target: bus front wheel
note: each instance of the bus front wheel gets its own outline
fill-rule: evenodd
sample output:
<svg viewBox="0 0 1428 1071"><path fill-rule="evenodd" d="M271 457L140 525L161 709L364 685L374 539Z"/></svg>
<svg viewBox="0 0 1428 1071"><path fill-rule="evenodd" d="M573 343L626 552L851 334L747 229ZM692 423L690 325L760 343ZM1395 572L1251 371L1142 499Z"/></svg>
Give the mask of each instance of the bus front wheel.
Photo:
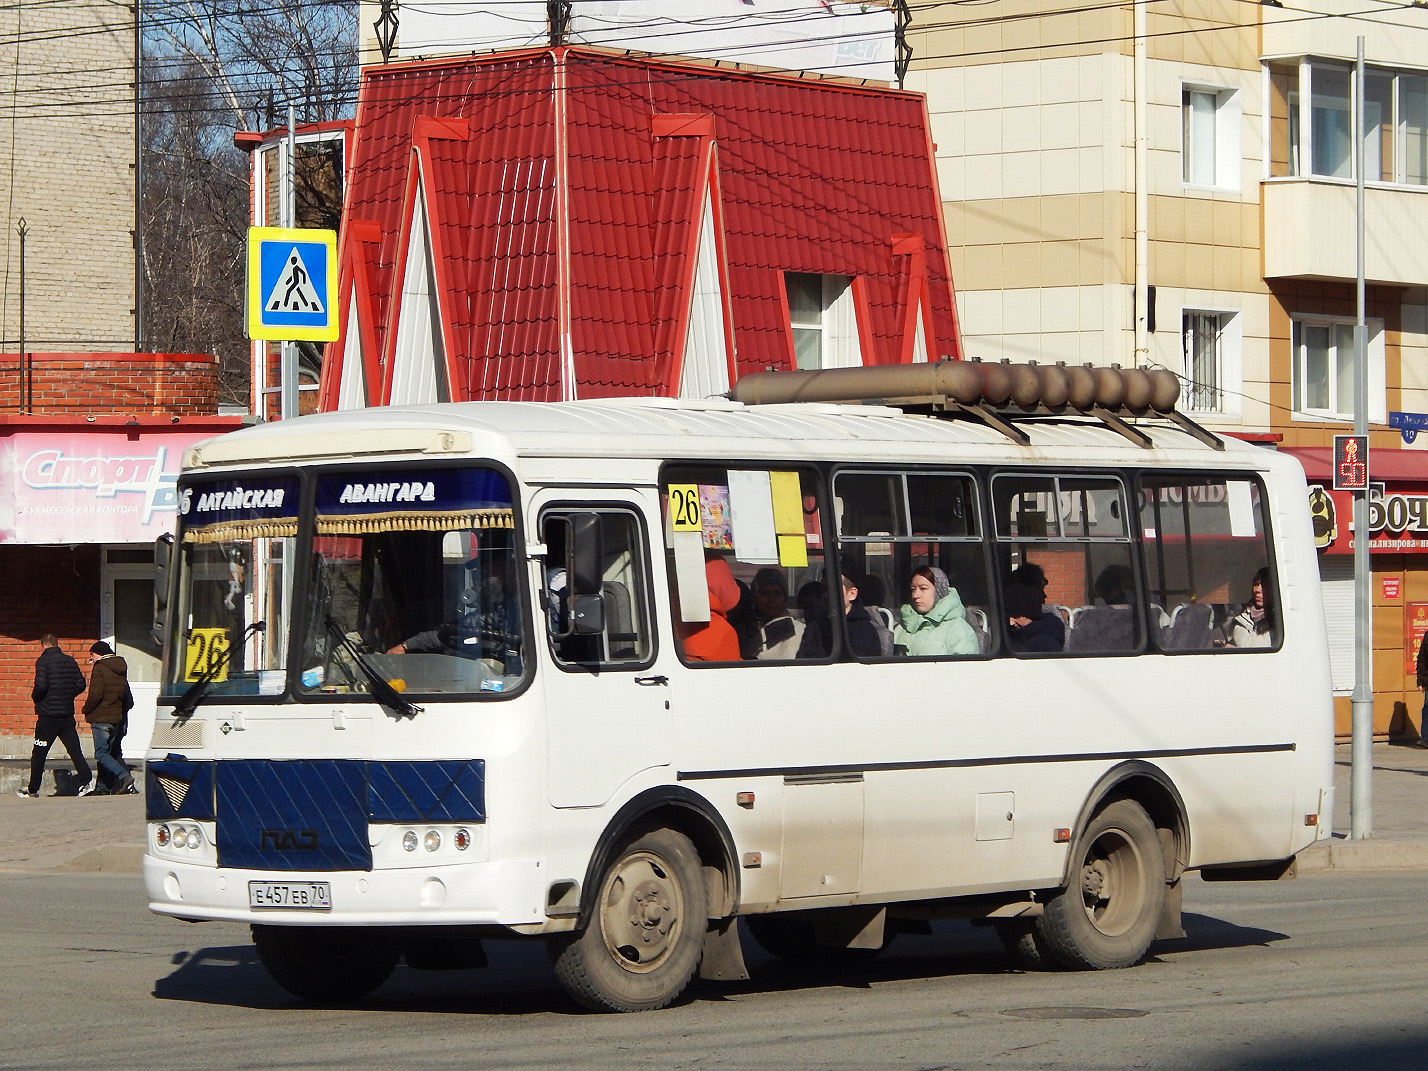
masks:
<svg viewBox="0 0 1428 1071"><path fill-rule="evenodd" d="M400 952L398 943L382 932L365 929L314 927L288 927L253 924L251 930L260 961L271 977L284 989L303 1000L315 1003L345 1003L365 996L385 982L395 968Z"/></svg>
<svg viewBox="0 0 1428 1071"><path fill-rule="evenodd" d="M1037 934L1053 958L1072 969L1112 969L1134 965L1145 955L1157 931L1165 896L1165 871L1159 835L1145 810L1132 800L1122 799L1111 802L1093 817L1078 840L1079 865L1073 870L1070 885L1051 898L1037 922Z"/></svg>
<svg viewBox="0 0 1428 1071"><path fill-rule="evenodd" d="M639 1011L663 1008L679 997L691 980L700 962L707 919L706 895L699 856L689 839L673 830L661 829L643 834L621 848L603 876L588 924L579 935L551 947L556 977L568 993L583 1006L600 1011Z"/></svg>

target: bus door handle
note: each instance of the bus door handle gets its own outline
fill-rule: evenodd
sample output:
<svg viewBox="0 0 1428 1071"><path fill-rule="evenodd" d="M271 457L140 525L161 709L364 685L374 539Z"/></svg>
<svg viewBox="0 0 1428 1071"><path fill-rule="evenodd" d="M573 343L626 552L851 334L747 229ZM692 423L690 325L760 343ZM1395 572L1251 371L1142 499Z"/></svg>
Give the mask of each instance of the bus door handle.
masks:
<svg viewBox="0 0 1428 1071"><path fill-rule="evenodd" d="M668 677L664 675L655 675L651 676L640 676L633 678L636 684L642 686L655 686L668 685L669 681Z"/></svg>

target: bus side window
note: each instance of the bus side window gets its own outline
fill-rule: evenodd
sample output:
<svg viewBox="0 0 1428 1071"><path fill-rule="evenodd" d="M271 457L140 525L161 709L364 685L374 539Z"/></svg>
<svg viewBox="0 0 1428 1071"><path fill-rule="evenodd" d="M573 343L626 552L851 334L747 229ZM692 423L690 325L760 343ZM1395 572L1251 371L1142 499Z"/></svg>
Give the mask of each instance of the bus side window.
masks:
<svg viewBox="0 0 1428 1071"><path fill-rule="evenodd" d="M1168 616L1155 638L1160 651L1176 653L1278 648L1282 627L1260 483L1253 476L1197 474L1144 474L1138 482L1140 525L1144 533L1147 582L1152 600L1166 609Z"/></svg>
<svg viewBox="0 0 1428 1071"><path fill-rule="evenodd" d="M648 580L643 530L638 517L629 510L606 507L589 510L546 513L542 519L543 537L548 550L542 594L543 611L551 650L558 664L567 667L600 666L634 668L649 664L653 649ZM571 571L576 568L574 535L577 521L583 525L593 519L596 526L582 537L582 568L590 551L596 550L593 575L583 579L591 591L576 590L571 583Z"/></svg>
<svg viewBox="0 0 1428 1071"><path fill-rule="evenodd" d="M819 481L815 472L792 468L733 468L711 464L669 465L662 475L672 604L681 656L687 663L779 663L828 660L839 642L833 608L838 601L826 569Z"/></svg>
<svg viewBox="0 0 1428 1071"><path fill-rule="evenodd" d="M1036 472L998 474L991 485L1005 614L999 623L1008 653L1029 655L1062 653L1129 654L1143 649L1146 614L1155 628L1163 618L1153 595L1148 602L1137 581L1125 489L1121 479L1110 475Z"/></svg>
<svg viewBox="0 0 1428 1071"><path fill-rule="evenodd" d="M993 636L985 626L989 591L986 556L975 480L961 472L847 471L835 473L833 487L838 520L840 568L857 589L856 605L847 610L844 623L850 660L900 654L918 657L980 657L991 653ZM893 647L888 651L882 631L886 629Z"/></svg>

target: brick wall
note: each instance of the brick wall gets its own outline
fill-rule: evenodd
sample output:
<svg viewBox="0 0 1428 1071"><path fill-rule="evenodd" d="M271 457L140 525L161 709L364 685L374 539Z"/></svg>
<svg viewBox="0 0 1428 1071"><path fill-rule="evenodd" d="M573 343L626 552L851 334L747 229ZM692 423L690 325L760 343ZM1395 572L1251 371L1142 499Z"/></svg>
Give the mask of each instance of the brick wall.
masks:
<svg viewBox="0 0 1428 1071"><path fill-rule="evenodd" d="M92 545L65 547L0 545L0 576L5 577L5 626L0 636L0 736L30 737L34 727L33 705L30 697L35 661L40 653L39 638L48 631L59 637L61 648L76 658L88 677L88 648L94 641L99 619L100 547Z"/></svg>
<svg viewBox="0 0 1428 1071"><path fill-rule="evenodd" d="M0 56L0 139L8 150L0 159L0 180L9 192L5 224L0 233L0 340L13 349L19 336L20 247L15 225L23 217L28 227L25 248L25 348L45 350L122 350L134 347L134 117L131 88L96 89L96 83L115 82L126 88L133 70L135 9L124 5L96 5L86 0L58 0L54 3L0 5L0 36L11 43Z"/></svg>
<svg viewBox="0 0 1428 1071"><path fill-rule="evenodd" d="M130 414L158 414L178 416L212 416L218 409L218 369L216 358L203 354L93 353L31 353L29 395L32 413L49 415ZM0 354L0 411L21 412L21 361L15 353Z"/></svg>

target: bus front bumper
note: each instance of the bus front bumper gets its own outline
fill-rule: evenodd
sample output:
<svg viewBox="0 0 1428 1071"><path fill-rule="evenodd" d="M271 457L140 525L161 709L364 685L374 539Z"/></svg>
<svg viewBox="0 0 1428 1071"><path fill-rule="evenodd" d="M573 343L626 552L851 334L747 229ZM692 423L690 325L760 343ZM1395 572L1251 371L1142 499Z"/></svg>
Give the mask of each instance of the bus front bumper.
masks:
<svg viewBox="0 0 1428 1071"><path fill-rule="evenodd" d="M224 868L147 856L143 860L143 874L151 912L194 921L222 920L279 925L381 926L468 925L528 926L546 922L547 871L538 860L504 860L440 867L330 872L275 872ZM250 901L250 883L258 883L267 891L284 886L307 891L325 882L328 904L303 907L254 907Z"/></svg>

